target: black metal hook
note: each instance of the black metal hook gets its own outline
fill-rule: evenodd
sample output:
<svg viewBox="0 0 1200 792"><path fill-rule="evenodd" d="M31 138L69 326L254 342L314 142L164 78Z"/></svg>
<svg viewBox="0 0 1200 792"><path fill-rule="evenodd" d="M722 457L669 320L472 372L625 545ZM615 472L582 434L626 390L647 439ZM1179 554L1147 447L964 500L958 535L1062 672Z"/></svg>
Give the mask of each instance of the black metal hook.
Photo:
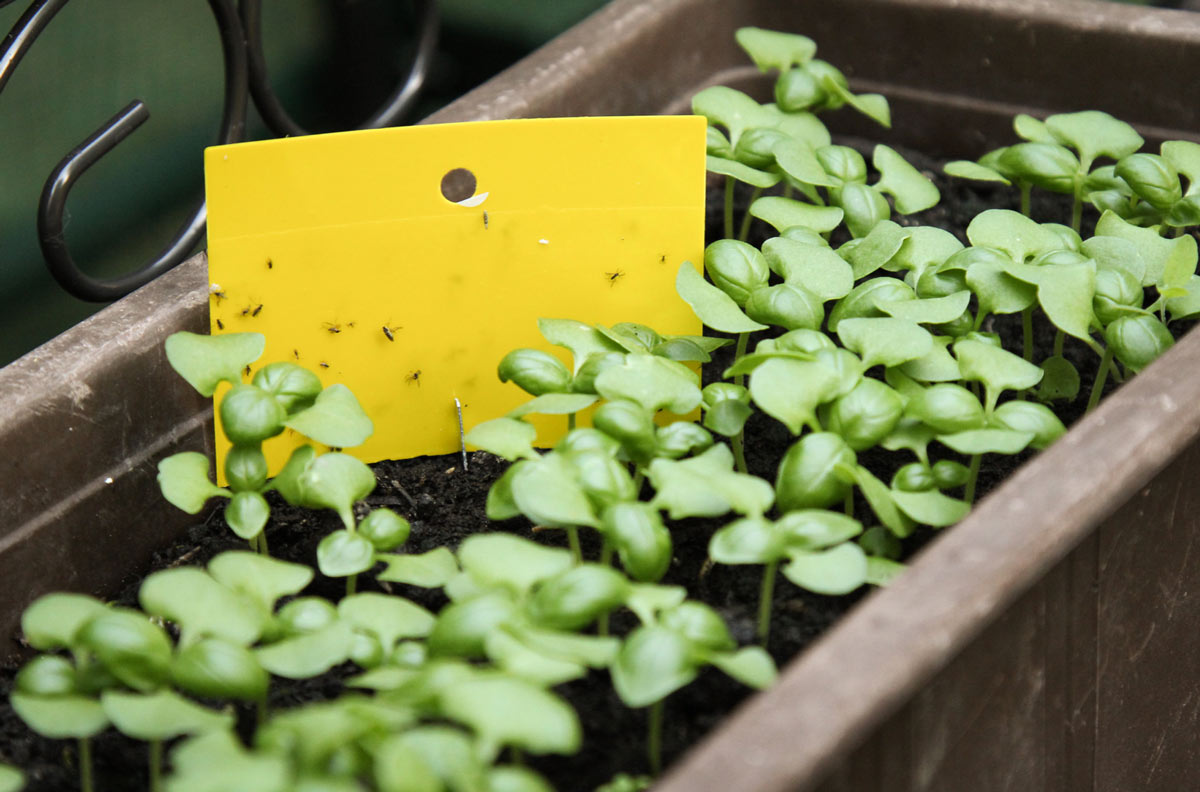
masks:
<svg viewBox="0 0 1200 792"><path fill-rule="evenodd" d="M44 186L38 210L38 224L40 244L50 273L71 295L90 301L109 301L123 296L180 263L204 236L206 218L206 206L202 201L174 238L153 261L135 272L111 279L98 279L83 273L71 256L63 234L65 206L72 186L86 170L123 140L150 116L142 101L134 101L72 151L57 165ZM209 0L221 37L225 69L225 98L219 137L221 143L238 142L244 137L248 90L248 69L240 22L233 0ZM65 6L68 0L37 0L29 8L6 38L0 54L0 91L11 76L17 64L55 14Z"/></svg>
<svg viewBox="0 0 1200 792"><path fill-rule="evenodd" d="M270 129L279 136L301 136L310 134L291 118L271 88L262 44L261 27L261 0L240 0L239 7L248 53L250 91L256 108ZM426 79L437 43L438 21L436 0L413 0L419 33L415 55L406 80L372 116L360 125L358 129L371 129L396 125L412 107Z"/></svg>

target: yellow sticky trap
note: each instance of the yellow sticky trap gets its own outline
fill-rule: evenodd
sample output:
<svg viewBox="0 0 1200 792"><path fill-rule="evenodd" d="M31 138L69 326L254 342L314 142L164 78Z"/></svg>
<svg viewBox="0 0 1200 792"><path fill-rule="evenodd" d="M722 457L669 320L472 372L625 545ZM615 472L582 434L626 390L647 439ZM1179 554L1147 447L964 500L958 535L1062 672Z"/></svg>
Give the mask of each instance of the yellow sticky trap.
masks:
<svg viewBox="0 0 1200 792"><path fill-rule="evenodd" d="M700 264L703 254L705 122L701 116L519 120L371 130L220 146L205 151L212 332L259 331L267 336L266 352L250 371L276 360L292 360L316 372L325 384L344 383L354 392L376 427L366 444L347 451L366 461L453 452L460 447L455 398L461 401L465 428L505 413L531 397L512 384L499 383L495 368L514 347L533 347L554 353L570 366L570 352L547 344L536 327L540 317L568 318L590 323L643 322L666 334L701 333L701 325L674 290L675 273L684 259ZM290 430L265 445L272 470L277 470L301 438ZM565 427L565 418L540 419L539 436L544 442ZM473 176L475 187L453 191L459 168ZM223 471L224 442L218 442L218 471Z"/></svg>

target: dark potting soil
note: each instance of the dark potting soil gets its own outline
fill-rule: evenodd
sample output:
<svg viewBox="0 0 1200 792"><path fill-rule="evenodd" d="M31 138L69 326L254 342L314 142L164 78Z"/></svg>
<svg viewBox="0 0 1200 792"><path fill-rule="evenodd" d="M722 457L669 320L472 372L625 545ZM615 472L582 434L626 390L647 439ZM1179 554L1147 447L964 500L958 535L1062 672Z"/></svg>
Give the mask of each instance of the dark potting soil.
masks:
<svg viewBox="0 0 1200 792"><path fill-rule="evenodd" d="M488 489L506 467L504 461L483 452L474 452L465 468L460 454L374 464L378 487L359 507L359 515L385 505L411 520L412 532L403 552L421 553L442 545L454 549L465 537L480 532L503 529L551 545L566 545L561 531L534 531L523 517L498 525L487 522L483 509ZM592 672L588 677L557 688L578 711L584 727L584 751L573 757L533 757L530 762L562 792L590 791L620 772L646 773L646 710L627 710L613 692L606 673ZM740 644L753 644L762 568L706 565L709 536L727 521L692 519L671 524L675 556L663 582L685 586L690 596L718 609ZM46 740L29 731L7 704L16 668L0 673L0 759L26 771L29 792L74 789L78 784L75 741ZM696 682L667 698L663 753L667 764L693 745L751 691L720 673L707 669ZM866 594L866 590L842 597L816 596L791 585L781 576L776 584L769 650L781 668ZM1016 191L944 178L941 163L907 150L906 157L933 178L942 192L942 201L932 210L894 220L905 225L934 225L951 231L964 241L967 222L986 208L1016 208ZM341 526L335 513L298 510L272 496L272 520L266 531L272 556L314 566L318 541ZM147 789L146 746L109 730L93 740L97 789L112 792ZM174 545L158 554L150 571L187 564L202 565L220 552L247 547L224 526L219 509ZM793 438L781 424L759 412L746 425L749 472L773 482L776 465ZM342 680L358 670L348 663L319 678L299 681L273 679L269 706L275 710L335 697L342 691ZM1077 365L1086 388L1073 404L1057 410L1069 425L1083 412L1088 384L1097 370L1097 357L1081 344L1068 340L1064 354ZM442 592L378 582L368 573L360 576L360 590L378 589L401 594L436 612L446 601ZM988 456L980 473L977 491L984 495L1031 454L1012 457ZM1060 197L1035 190L1033 213L1041 221L1069 222L1070 204ZM872 449L860 458L885 481L909 455ZM710 187L708 221L711 241L721 235L721 183ZM318 577L305 593L335 600L344 592L344 580ZM1010 339L1020 336L1019 317L1000 317L987 327ZM719 351L705 371L706 382L718 376L733 356L731 346ZM908 558L937 533L925 528L903 542ZM115 601L136 608L140 579L131 579ZM1054 334L1044 325L1036 340L1037 360L1050 354ZM633 629L634 617L626 612L612 618L615 635ZM586 557L596 559L600 547L595 535L581 536ZM749 240L760 245L770 230L756 220ZM243 737L250 738L251 713L238 712ZM749 198L749 189L736 192L739 219ZM844 142L870 154L870 144L852 139ZM855 514L871 513L860 497ZM1095 223L1085 212L1085 229Z"/></svg>

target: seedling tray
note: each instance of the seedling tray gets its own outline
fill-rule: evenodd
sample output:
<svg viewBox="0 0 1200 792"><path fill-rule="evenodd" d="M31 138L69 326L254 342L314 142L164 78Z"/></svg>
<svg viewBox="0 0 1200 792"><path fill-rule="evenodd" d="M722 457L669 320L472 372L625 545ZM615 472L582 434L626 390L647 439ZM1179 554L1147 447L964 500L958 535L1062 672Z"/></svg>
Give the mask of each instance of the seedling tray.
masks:
<svg viewBox="0 0 1200 792"><path fill-rule="evenodd" d="M1200 505L1200 336L1187 337L983 501L967 519L924 549L904 576L870 597L789 667L773 689L754 698L659 783L661 792L825 790L1070 790L1186 789L1200 776L1200 693L1200 610L1193 606L1200 570L1191 553ZM510 70L429 119L437 122L537 116L685 112L693 92L718 81L766 96L770 84L744 63L732 31L748 24L807 33L851 77L853 89L888 95L897 129L873 138L947 157L973 157L1011 140L1011 116L1101 108L1135 125L1151 145L1165 138L1199 139L1200 110L1187 86L1200 57L1200 15L1069 0L844 0L840 1L619 0ZM0 547L0 631L14 636L23 606L51 589L111 593L192 521L156 495L155 463L172 451L206 447L211 409L169 371L160 349L168 333L207 328L205 261L200 256L0 371L8 486ZM856 119L833 117L834 133L866 134Z"/></svg>

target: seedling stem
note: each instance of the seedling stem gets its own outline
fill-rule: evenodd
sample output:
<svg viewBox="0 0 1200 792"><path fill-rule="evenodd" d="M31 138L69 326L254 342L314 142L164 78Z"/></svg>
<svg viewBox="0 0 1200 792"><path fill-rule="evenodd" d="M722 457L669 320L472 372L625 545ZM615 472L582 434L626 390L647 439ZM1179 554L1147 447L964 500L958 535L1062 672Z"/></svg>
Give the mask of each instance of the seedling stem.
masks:
<svg viewBox="0 0 1200 792"><path fill-rule="evenodd" d="M766 648L768 643L772 609L774 585L779 560L773 560L765 566L762 580L760 598L758 618L758 635L763 648Z"/></svg>
<svg viewBox="0 0 1200 792"><path fill-rule="evenodd" d="M1108 373L1113 357L1113 352L1111 347L1105 349L1100 364L1089 398L1085 413L1089 413L1097 406L1104 388Z"/></svg>
<svg viewBox="0 0 1200 792"><path fill-rule="evenodd" d="M648 715L648 756L652 776L658 776L662 770L661 747L665 698L651 705Z"/></svg>
<svg viewBox="0 0 1200 792"><path fill-rule="evenodd" d="M973 454L970 460L969 467L969 476L964 488L964 501L969 504L973 503L976 485L981 462L981 454Z"/></svg>

